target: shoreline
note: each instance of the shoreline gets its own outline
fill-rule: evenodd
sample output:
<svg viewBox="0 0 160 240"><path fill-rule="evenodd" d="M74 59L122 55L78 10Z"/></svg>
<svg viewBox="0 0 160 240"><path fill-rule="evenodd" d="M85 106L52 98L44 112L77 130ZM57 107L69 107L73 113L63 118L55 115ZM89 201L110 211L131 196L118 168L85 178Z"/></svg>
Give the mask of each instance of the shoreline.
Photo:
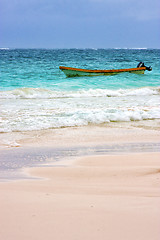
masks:
<svg viewBox="0 0 160 240"><path fill-rule="evenodd" d="M40 166L47 163L50 167L55 161L59 162L65 158L69 161L70 158L76 158L82 156L112 154L135 152L158 152L160 148L160 132L154 125L153 129L143 128L137 128L138 121L134 123L124 123L121 125L113 122L110 127L104 126L96 126L74 127L58 129L54 129L39 131L21 132L5 133L1 134L0 149L0 181L23 179L27 178L26 177L23 172L23 168ZM146 124L151 125L152 121Z"/></svg>
<svg viewBox="0 0 160 240"><path fill-rule="evenodd" d="M37 167L41 168L42 166L48 167L59 166L63 163L64 166L71 162L80 157L98 156L102 156L106 155L107 156L111 155L116 156L122 156L126 154L151 153L155 154L156 153L160 153L160 142L153 141L153 138L151 142L146 141L142 142L126 142L102 144L93 145L93 144L84 146L80 145L64 147L38 146L40 147L26 147L12 148L1 150L0 161L0 181L8 181L28 179L31 178L22 170L27 168L31 169Z"/></svg>
<svg viewBox="0 0 160 240"><path fill-rule="evenodd" d="M0 182L0 206L1 210L0 219L1 226L0 231L1 238L7 240L29 240L53 240L73 240L90 239L95 240L99 239L104 240L108 239L113 240L121 239L132 240L138 239L145 240L159 240L160 234L159 224L160 220L160 207L159 209L160 195L159 185L160 177L160 172L159 131L134 128L127 128L124 126L120 128L88 127L63 129L52 131L44 131L35 136L35 133L23 133L18 140L19 147L6 147L1 145L0 152L1 150L2 167L7 166L13 167L13 173L17 168L21 170L20 174L27 176L18 179L15 176L15 181Z"/></svg>
<svg viewBox="0 0 160 240"><path fill-rule="evenodd" d="M48 146L53 147L57 146L62 147L80 145L78 146L83 146L87 144L91 145L108 143L131 142L147 142L154 141L159 142L160 138L160 134L159 119L155 120L136 121L130 122L114 122L106 124L96 125L89 125L85 126L60 128L32 131L20 132L16 132L0 133L0 151L6 148L27 147Z"/></svg>

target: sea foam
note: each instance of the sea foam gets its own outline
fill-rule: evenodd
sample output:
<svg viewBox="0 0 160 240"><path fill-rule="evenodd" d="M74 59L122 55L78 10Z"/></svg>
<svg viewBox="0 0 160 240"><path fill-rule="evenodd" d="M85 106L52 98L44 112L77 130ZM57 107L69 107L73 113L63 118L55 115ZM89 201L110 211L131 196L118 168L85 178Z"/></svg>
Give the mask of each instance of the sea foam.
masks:
<svg viewBox="0 0 160 240"><path fill-rule="evenodd" d="M77 126L84 126L90 124L100 124L112 122L123 122L147 120L156 119L160 119L160 103L159 98L160 88L156 87L144 87L146 88L110 90L106 89L95 89L72 91L68 92L62 91L58 91L36 88L21 88L9 91L0 92L1 109L0 118L0 132L27 131L47 129Z"/></svg>
<svg viewBox="0 0 160 240"><path fill-rule="evenodd" d="M92 97L111 97L132 96L152 95L156 95L160 94L160 87L142 87L144 88L132 89L120 89L116 90L102 89L91 89L87 90L71 91L57 91L45 89L37 88L20 88L8 91L0 91L0 98L3 99L17 99L21 98L24 99L41 99L62 98L67 98Z"/></svg>

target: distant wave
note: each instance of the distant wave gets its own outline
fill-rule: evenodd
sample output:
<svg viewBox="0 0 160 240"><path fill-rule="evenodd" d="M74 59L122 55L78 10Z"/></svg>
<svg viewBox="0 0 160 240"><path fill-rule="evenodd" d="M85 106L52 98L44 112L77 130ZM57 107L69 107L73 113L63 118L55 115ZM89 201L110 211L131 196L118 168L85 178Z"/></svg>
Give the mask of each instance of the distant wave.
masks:
<svg viewBox="0 0 160 240"><path fill-rule="evenodd" d="M115 49L120 49L133 50L131 49L136 50L142 50L145 49L143 50L149 49L145 47L141 48L143 47L135 47L131 48L125 47L121 48L117 47L118 48L112 48Z"/></svg>
<svg viewBox="0 0 160 240"><path fill-rule="evenodd" d="M0 50L9 50L9 48L0 48Z"/></svg>
<svg viewBox="0 0 160 240"><path fill-rule="evenodd" d="M57 91L45 89L37 88L20 88L8 91L0 91L0 98L3 99L20 99L18 98L27 99L42 99L63 98L69 98L90 97L117 97L130 96L155 95L159 95L160 93L160 87L142 87L144 88L130 89L109 90L107 89L91 89L87 90L71 91Z"/></svg>

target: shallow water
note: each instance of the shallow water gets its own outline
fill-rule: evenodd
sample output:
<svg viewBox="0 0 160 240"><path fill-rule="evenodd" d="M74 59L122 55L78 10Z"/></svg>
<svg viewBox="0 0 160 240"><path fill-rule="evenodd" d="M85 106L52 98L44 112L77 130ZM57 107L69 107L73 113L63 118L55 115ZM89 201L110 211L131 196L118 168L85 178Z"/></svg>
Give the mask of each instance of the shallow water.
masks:
<svg viewBox="0 0 160 240"><path fill-rule="evenodd" d="M36 167L40 167L59 166L63 166L59 164L59 160L66 160L82 156L105 155L110 155L130 153L151 152L160 152L160 143L150 142L139 142L137 143L131 143L111 144L107 144L99 146L88 146L59 148L51 147L43 147L17 148L2 150L0 156L0 181L23 179L31 178L31 176L27 176L25 172L23 172L23 168Z"/></svg>

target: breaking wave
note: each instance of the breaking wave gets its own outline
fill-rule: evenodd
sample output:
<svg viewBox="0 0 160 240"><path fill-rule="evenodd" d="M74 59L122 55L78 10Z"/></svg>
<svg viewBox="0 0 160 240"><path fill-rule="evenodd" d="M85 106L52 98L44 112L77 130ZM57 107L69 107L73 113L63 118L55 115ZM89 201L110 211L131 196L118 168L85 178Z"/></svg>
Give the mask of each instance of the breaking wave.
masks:
<svg viewBox="0 0 160 240"><path fill-rule="evenodd" d="M112 90L100 89L96 89L73 91L68 92L62 91L63 92L37 88L21 88L9 91L0 91L0 98L1 105L0 112L0 132L25 131L48 129L55 128L79 126L84 126L90 124L102 124L112 122L123 122L147 120L156 119L160 119L160 100L159 95L160 91L160 87L143 87L145 88Z"/></svg>
<svg viewBox="0 0 160 240"><path fill-rule="evenodd" d="M44 89L38 88L20 88L8 91L0 91L0 98L3 99L42 99L63 98L69 98L90 97L117 97L130 96L155 95L159 95L160 93L160 87L142 87L144 88L132 89L121 89L117 90L101 89L91 89L87 90L71 91L57 91Z"/></svg>

